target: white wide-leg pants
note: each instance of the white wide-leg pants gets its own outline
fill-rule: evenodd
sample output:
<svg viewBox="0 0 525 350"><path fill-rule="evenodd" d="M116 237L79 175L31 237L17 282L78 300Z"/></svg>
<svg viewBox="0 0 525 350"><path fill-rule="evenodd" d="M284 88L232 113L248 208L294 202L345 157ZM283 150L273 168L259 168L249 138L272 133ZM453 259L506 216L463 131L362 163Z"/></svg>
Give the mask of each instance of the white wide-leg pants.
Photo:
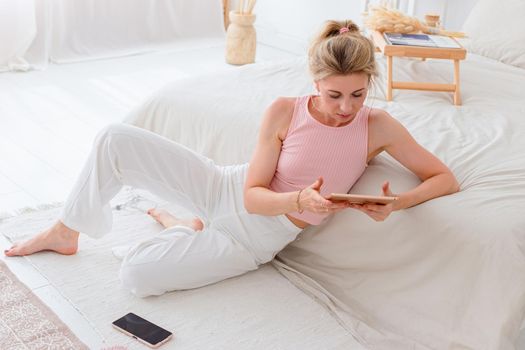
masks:
<svg viewBox="0 0 525 350"><path fill-rule="evenodd" d="M64 207L61 220L66 226L95 238L111 231L112 215L109 202L119 191L124 184L147 190L166 200L180 204L201 218L205 224L204 230L196 232L185 226L176 226L165 230L155 237L135 244L123 259L120 275L123 284L138 296L159 295L168 291L195 288L248 272L269 261L290 242L294 240L301 230L288 220L285 215L275 216L264 216L246 213L243 201L243 189L248 164L223 167L183 146L146 130L123 124L116 124L106 128L98 135L90 156Z"/></svg>

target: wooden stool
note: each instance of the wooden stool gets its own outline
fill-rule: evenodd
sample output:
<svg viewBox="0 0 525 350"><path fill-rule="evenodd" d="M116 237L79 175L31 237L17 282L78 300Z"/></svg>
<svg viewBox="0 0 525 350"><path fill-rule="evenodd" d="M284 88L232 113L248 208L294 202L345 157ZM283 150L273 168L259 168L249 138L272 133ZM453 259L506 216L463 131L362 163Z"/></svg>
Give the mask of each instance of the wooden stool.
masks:
<svg viewBox="0 0 525 350"><path fill-rule="evenodd" d="M461 105L460 88L460 79L459 75L460 71L460 61L466 58L466 50L463 48L439 48L401 45L392 45L387 43L382 33L376 31L372 31L372 39L378 50L384 54L387 58L387 101L392 101L392 89L399 89L454 92L454 105ZM392 77L393 57L403 57L422 58L424 61L426 58L443 59L449 59L454 61L454 84L448 84L427 83L415 82L399 82L393 81Z"/></svg>

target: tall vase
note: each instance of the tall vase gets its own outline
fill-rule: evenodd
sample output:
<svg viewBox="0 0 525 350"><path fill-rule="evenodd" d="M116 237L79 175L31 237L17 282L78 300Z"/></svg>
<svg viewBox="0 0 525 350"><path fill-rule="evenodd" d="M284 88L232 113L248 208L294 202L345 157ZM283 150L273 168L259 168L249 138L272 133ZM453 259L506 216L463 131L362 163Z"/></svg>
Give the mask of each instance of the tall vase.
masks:
<svg viewBox="0 0 525 350"><path fill-rule="evenodd" d="M255 21L255 14L243 14L232 11L229 14L230 23L227 30L226 39L226 62L230 64L239 65L251 63L255 62L256 42L256 32L253 24Z"/></svg>

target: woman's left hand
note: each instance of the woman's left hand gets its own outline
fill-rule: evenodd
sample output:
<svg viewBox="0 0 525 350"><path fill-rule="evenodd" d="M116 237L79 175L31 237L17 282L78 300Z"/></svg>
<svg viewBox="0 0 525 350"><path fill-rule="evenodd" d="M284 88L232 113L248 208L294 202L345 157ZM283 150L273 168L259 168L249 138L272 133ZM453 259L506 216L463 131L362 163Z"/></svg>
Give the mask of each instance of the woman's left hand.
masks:
<svg viewBox="0 0 525 350"><path fill-rule="evenodd" d="M376 221L384 221L390 214L394 210L393 203L384 205L380 204L367 203L363 204L350 204L350 208L356 209L366 214ZM382 186L382 191L384 196L395 196L391 191L389 187L389 183L387 180Z"/></svg>

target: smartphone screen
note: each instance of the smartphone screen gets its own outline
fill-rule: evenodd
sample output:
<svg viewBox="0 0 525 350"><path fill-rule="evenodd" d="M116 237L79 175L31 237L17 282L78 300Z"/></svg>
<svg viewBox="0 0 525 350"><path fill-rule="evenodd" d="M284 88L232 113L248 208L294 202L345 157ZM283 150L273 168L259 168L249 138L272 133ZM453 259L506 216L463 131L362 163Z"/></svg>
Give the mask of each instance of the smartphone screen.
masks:
<svg viewBox="0 0 525 350"><path fill-rule="evenodd" d="M113 325L146 342L154 346L163 342L172 335L172 333L140 317L133 313L128 313L128 314L117 320L113 322Z"/></svg>

